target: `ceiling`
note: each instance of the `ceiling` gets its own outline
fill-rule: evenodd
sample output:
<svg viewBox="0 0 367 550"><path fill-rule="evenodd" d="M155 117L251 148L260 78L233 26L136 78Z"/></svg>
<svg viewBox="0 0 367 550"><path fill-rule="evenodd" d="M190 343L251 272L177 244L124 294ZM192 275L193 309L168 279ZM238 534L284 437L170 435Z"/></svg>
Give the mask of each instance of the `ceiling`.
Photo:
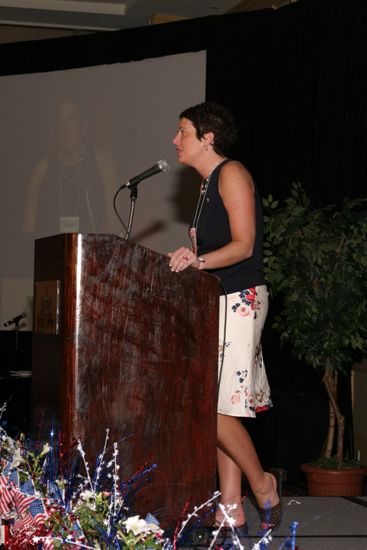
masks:
<svg viewBox="0 0 367 550"><path fill-rule="evenodd" d="M0 25L9 25L39 27L96 30L109 30L136 27L182 19L188 19L213 15L222 15L227 13L280 7L298 0L153 0L0 0Z"/></svg>

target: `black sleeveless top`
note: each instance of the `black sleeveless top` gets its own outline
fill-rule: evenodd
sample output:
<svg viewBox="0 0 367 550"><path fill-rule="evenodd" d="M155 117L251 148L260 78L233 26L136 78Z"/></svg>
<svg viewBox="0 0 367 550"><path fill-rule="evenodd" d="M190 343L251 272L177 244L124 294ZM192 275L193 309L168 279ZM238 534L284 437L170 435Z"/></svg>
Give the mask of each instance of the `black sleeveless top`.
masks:
<svg viewBox="0 0 367 550"><path fill-rule="evenodd" d="M197 233L198 255L200 256L224 246L232 241L228 216L218 189L220 169L231 159L226 159L219 165L215 169L211 175L204 202L197 226ZM220 278L222 283L221 294L230 293L265 284L263 271L262 250L262 210L260 197L255 185L255 199L256 233L253 255L249 258L227 267L210 270L206 270Z"/></svg>

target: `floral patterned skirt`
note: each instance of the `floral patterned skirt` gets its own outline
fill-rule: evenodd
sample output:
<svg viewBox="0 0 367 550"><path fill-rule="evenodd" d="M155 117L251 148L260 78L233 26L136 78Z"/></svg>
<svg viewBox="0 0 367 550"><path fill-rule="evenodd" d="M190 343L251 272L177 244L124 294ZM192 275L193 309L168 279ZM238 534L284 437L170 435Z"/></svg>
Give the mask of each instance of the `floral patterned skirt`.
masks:
<svg viewBox="0 0 367 550"><path fill-rule="evenodd" d="M264 365L261 344L261 336L268 309L268 293L265 285L255 287L220 297L219 336L219 353L218 376L219 387L218 404L218 412L225 415L241 417L255 417L257 413L271 407L270 390ZM226 324L226 334L222 333Z"/></svg>

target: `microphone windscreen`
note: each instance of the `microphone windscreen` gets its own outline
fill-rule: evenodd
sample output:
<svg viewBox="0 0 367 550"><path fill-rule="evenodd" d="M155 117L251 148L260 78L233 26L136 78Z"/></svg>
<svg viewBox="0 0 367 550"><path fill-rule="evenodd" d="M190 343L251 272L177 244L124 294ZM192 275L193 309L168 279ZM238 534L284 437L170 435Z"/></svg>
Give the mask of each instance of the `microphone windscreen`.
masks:
<svg viewBox="0 0 367 550"><path fill-rule="evenodd" d="M166 160L162 159L163 160L159 160L157 163L161 171L165 172L165 171L169 170L169 166Z"/></svg>

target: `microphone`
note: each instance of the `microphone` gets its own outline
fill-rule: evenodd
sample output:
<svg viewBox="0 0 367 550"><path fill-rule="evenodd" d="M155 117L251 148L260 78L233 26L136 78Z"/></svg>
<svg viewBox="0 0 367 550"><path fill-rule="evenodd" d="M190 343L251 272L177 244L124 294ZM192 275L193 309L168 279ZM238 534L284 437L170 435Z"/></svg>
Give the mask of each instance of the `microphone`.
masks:
<svg viewBox="0 0 367 550"><path fill-rule="evenodd" d="M13 324L18 325L19 321L22 319L27 317L27 313L24 312L19 315L18 315L4 323L4 326L7 327Z"/></svg>
<svg viewBox="0 0 367 550"><path fill-rule="evenodd" d="M125 184L121 187L123 188L127 187L132 188L138 185L141 181L154 175L160 172L164 172L168 170L169 166L166 160L160 160L150 168L140 174L136 176L131 179Z"/></svg>

